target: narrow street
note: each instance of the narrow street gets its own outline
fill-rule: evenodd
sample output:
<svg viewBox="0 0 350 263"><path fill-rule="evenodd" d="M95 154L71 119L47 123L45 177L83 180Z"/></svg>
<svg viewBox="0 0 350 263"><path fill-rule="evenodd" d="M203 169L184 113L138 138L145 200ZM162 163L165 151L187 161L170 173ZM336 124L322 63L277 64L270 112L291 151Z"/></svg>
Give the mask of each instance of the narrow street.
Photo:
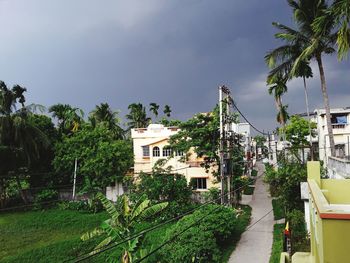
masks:
<svg viewBox="0 0 350 263"><path fill-rule="evenodd" d="M262 174L264 171L264 165L260 163L257 163L258 175L255 186L255 190L252 199L248 204L252 207L252 215L251 222L246 231L242 235L240 240L234 252L232 253L228 262L231 263L268 263L269 261L271 251L273 236L273 229L274 221L271 200L268 190L268 186L264 184Z"/></svg>

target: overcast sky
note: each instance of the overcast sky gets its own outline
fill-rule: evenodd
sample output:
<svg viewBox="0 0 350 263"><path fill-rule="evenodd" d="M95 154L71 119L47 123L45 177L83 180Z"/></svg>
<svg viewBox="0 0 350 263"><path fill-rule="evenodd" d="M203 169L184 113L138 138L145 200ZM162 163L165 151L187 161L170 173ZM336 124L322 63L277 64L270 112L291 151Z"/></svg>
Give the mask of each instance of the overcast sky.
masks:
<svg viewBox="0 0 350 263"><path fill-rule="evenodd" d="M260 129L271 130L277 127L275 106L273 97L268 95L265 83L267 71L263 58L267 51L281 44L272 37L275 32L271 24L274 20L292 26L292 15L286 1L278 0L110 0L0 0L0 78L10 86L17 84L27 87L27 101L48 106L57 103L67 103L81 108L87 113L101 102L108 102L112 108L121 110L121 117L127 113L127 106L134 102L168 104L172 107L174 118L185 119L198 112L205 112L213 108L218 99L218 85L225 84L230 88L237 104L245 115ZM349 82L350 84L349 62L338 63L335 55L325 58L325 67L330 97L331 106L350 106ZM289 83L289 93L282 99L289 104L290 113L306 112L301 79L297 79ZM314 64L314 79L309 81L311 108L322 107L319 76Z"/></svg>

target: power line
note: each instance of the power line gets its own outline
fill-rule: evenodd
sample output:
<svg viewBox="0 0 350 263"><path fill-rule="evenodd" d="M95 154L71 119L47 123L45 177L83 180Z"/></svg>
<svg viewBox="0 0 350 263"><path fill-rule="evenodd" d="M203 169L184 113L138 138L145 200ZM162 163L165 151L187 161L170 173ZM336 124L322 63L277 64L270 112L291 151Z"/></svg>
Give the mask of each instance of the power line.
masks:
<svg viewBox="0 0 350 263"><path fill-rule="evenodd" d="M185 232L199 223L207 217L213 213L221 207L219 205L218 207L209 213L205 215L198 220L194 222L194 223L190 225L180 232L175 235L171 238L165 242L162 243L162 244L140 259L134 262L137 263L141 262L150 256L158 251L166 245L176 240L177 236L178 237Z"/></svg>
<svg viewBox="0 0 350 263"><path fill-rule="evenodd" d="M89 253L81 255L80 258L77 259L73 262L79 262L83 261L108 250L118 246L131 240L135 238L145 234L161 227L176 220L178 220L183 217L187 215L192 213L197 210L208 204L217 202L217 201L221 200L221 194L220 197L211 201L208 201L200 205L200 206L190 210L180 215L161 223L147 229L141 231L126 239L122 240L119 242L111 245L102 249L100 249L94 250ZM251 182L247 182L247 183L225 194L226 195L230 194L243 188L251 184ZM68 262L75 259L70 259L63 262ZM265 172L259 176L257 177L259 177L265 174Z"/></svg>
<svg viewBox="0 0 350 263"><path fill-rule="evenodd" d="M261 131L254 126L245 116L239 109L236 104L235 104L233 100L232 101L231 100L232 104L244 119L252 128L263 135L269 135L269 134L262 131Z"/></svg>

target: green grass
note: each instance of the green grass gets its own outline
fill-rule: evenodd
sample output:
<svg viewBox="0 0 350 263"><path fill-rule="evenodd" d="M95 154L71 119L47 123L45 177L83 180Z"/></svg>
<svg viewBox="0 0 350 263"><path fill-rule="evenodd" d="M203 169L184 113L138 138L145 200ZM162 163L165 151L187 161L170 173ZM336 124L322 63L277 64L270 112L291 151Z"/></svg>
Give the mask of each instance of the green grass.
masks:
<svg viewBox="0 0 350 263"><path fill-rule="evenodd" d="M17 212L15 213L2 214L0 222L0 262L58 262L70 257L74 257L81 253L85 253L95 245L88 242L83 244L80 240L81 234L94 228L107 218L106 213L91 214L74 211L69 211L52 209L45 211Z"/></svg>
<svg viewBox="0 0 350 263"><path fill-rule="evenodd" d="M232 237L232 239L227 244L222 247L222 262L224 263L228 262L230 256L236 247L237 244L242 234L245 230L246 228L249 224L251 216L251 207L246 205L241 205L243 212L238 221L237 230Z"/></svg>
<svg viewBox="0 0 350 263"><path fill-rule="evenodd" d="M102 221L109 217L105 212L95 214L91 214L77 211L51 209L44 211L35 211L0 214L0 262L61 262L70 259L76 258L83 254L90 253L100 240L81 241L80 236L84 233L100 225ZM226 262L234 249L241 235L249 223L252 209L248 206L242 206L243 212L238 221L237 231L227 245L222 247L223 258L222 262ZM149 251L155 248L165 241L166 233L167 229L175 223L172 223L161 227L145 235L143 243L146 250ZM118 253L119 248L97 255L86 262L106 262L108 256L112 253ZM143 223L137 226L137 231L147 228L152 225L149 223ZM157 262L157 252L154 256L149 258L149 262Z"/></svg>
<svg viewBox="0 0 350 263"><path fill-rule="evenodd" d="M277 220L284 218L285 218L285 214L284 207L281 201L281 199L272 199L272 203L274 216L274 219Z"/></svg>
<svg viewBox="0 0 350 263"><path fill-rule="evenodd" d="M284 224L275 224L274 226L273 241L272 250L270 258L269 263L279 263L280 261L280 254L282 253L283 247L283 234Z"/></svg>
<svg viewBox="0 0 350 263"><path fill-rule="evenodd" d="M0 215L0 262L61 262L69 259L76 258L83 254L90 253L101 239L93 239L89 241L82 242L79 237L84 233L100 225L102 221L108 218L108 215L104 212L96 214L92 214L75 211L53 209L45 211L38 211L10 213ZM168 224L145 235L144 240L145 248L149 250L158 246L164 241L166 229L172 225ZM99 255L87 262L106 262L108 256L112 253L118 253L118 248ZM152 225L149 223L143 223L138 226L136 231L140 231Z"/></svg>

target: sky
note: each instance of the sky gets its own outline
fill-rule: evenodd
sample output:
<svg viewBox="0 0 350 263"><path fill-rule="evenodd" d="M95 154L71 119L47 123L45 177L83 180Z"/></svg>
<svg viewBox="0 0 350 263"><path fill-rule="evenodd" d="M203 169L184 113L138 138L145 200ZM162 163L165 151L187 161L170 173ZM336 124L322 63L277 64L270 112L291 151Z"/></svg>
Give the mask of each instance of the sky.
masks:
<svg viewBox="0 0 350 263"><path fill-rule="evenodd" d="M128 113L127 106L134 102L140 102L148 106L153 101L163 106L168 103L172 109L172 118L186 120L196 113L210 111L218 101L218 86L225 85L229 87L236 103L242 112L255 126L265 131L277 128L274 98L267 93L266 78L268 71L264 61L264 54L282 44L273 38L275 31L271 24L274 20L292 26L292 14L286 1L276 0L125 0L0 0L0 77L9 87L18 84L27 88L27 103L35 103L48 106L58 103L67 103L84 110L87 115L98 103L107 102L123 116ZM324 61L331 106L336 107L350 106L349 80L349 61L339 63L335 55L326 57ZM288 92L283 98L291 114L305 112L304 92L301 79L295 79L288 83ZM314 76L308 83L311 109L319 108L323 106L317 64L312 64Z"/></svg>

